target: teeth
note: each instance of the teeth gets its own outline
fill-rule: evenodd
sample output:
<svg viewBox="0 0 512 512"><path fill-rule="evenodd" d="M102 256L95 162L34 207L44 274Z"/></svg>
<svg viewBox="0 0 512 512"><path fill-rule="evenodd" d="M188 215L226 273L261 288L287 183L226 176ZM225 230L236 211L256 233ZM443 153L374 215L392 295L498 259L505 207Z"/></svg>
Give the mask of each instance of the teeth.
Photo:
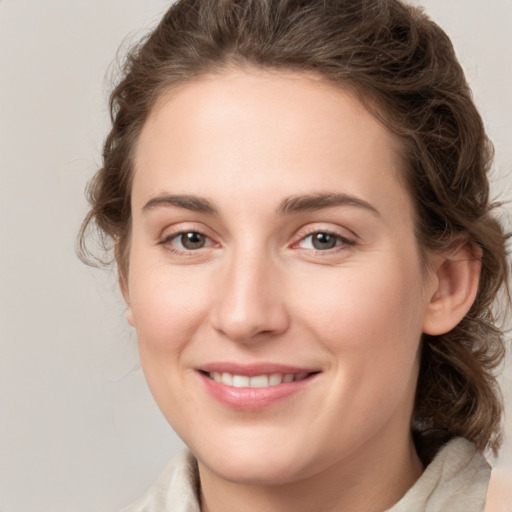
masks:
<svg viewBox="0 0 512 512"><path fill-rule="evenodd" d="M278 385L282 383L286 383L303 380L309 375L308 373L286 374L275 373L268 375L259 375L250 377L242 375L231 374L226 372L209 372L209 377L216 381L229 386L240 388L245 387L260 388Z"/></svg>
<svg viewBox="0 0 512 512"><path fill-rule="evenodd" d="M244 387L249 387L250 381L249 377L245 376L237 375L233 375L232 381L232 385L239 388Z"/></svg>
<svg viewBox="0 0 512 512"><path fill-rule="evenodd" d="M233 377L231 374L227 373L222 373L221 378L221 382L226 385L231 386L233 385Z"/></svg>
<svg viewBox="0 0 512 512"><path fill-rule="evenodd" d="M271 374L269 378L269 385L273 386L274 385L278 385L282 383L283 379L283 375L278 373L274 374Z"/></svg>

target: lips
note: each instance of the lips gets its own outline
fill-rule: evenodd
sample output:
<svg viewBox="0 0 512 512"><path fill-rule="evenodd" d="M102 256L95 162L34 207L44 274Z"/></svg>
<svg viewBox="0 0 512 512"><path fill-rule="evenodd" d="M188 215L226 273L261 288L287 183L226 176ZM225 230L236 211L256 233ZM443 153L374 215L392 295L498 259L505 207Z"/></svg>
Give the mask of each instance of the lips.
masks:
<svg viewBox="0 0 512 512"><path fill-rule="evenodd" d="M229 407L237 410L250 411L266 408L291 396L305 389L308 385L320 372L315 369L310 369L271 364L241 365L226 363L213 363L199 367L198 372L206 389L216 400Z"/></svg>

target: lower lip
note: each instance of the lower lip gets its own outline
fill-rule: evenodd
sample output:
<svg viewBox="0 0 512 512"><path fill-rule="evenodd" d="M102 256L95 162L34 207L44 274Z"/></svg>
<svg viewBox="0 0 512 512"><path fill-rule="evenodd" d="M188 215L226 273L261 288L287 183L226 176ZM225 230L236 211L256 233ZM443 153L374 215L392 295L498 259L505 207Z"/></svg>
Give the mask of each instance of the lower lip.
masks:
<svg viewBox="0 0 512 512"><path fill-rule="evenodd" d="M305 389L314 378L316 374L311 375L302 380L271 386L259 388L243 387L239 388L223 384L212 379L203 373L199 373L207 390L216 400L233 409L244 411L255 411L269 407Z"/></svg>

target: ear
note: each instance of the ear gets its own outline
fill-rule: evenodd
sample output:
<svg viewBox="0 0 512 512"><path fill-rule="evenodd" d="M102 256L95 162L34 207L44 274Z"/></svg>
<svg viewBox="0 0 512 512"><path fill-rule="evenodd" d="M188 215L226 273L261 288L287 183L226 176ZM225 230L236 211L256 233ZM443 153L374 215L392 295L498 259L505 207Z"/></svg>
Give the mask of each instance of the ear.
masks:
<svg viewBox="0 0 512 512"><path fill-rule="evenodd" d="M127 307L126 313L126 317L129 324L134 327L133 315L130 301L128 284L128 280L126 275L122 271L118 269L118 283L124 299Z"/></svg>
<svg viewBox="0 0 512 512"><path fill-rule="evenodd" d="M463 319L471 307L477 295L481 268L481 249L468 241L459 243L442 253L433 256L434 276L434 290L431 294L423 326L423 333L431 335L439 335L449 332Z"/></svg>

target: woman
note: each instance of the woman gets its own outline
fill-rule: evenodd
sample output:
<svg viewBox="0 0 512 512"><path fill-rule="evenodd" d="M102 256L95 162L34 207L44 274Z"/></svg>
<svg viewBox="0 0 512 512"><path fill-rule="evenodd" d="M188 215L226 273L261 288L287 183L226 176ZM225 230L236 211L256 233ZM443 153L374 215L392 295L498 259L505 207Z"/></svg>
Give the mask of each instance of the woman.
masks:
<svg viewBox="0 0 512 512"><path fill-rule="evenodd" d="M142 364L150 389L165 417L190 449L172 462L155 486L128 511L313 511L483 511L490 469L480 453L500 448L501 401L493 372L504 356L502 336L491 311L499 289L506 289L507 269L504 234L489 204L487 176L492 150L448 37L420 11L393 0L311 0L297 3L290 0L202 1L182 0L171 7L155 30L128 56L123 77L111 95L112 127L104 146L104 164L88 189L92 207L83 229L93 222L113 245L129 321L136 330Z"/></svg>

